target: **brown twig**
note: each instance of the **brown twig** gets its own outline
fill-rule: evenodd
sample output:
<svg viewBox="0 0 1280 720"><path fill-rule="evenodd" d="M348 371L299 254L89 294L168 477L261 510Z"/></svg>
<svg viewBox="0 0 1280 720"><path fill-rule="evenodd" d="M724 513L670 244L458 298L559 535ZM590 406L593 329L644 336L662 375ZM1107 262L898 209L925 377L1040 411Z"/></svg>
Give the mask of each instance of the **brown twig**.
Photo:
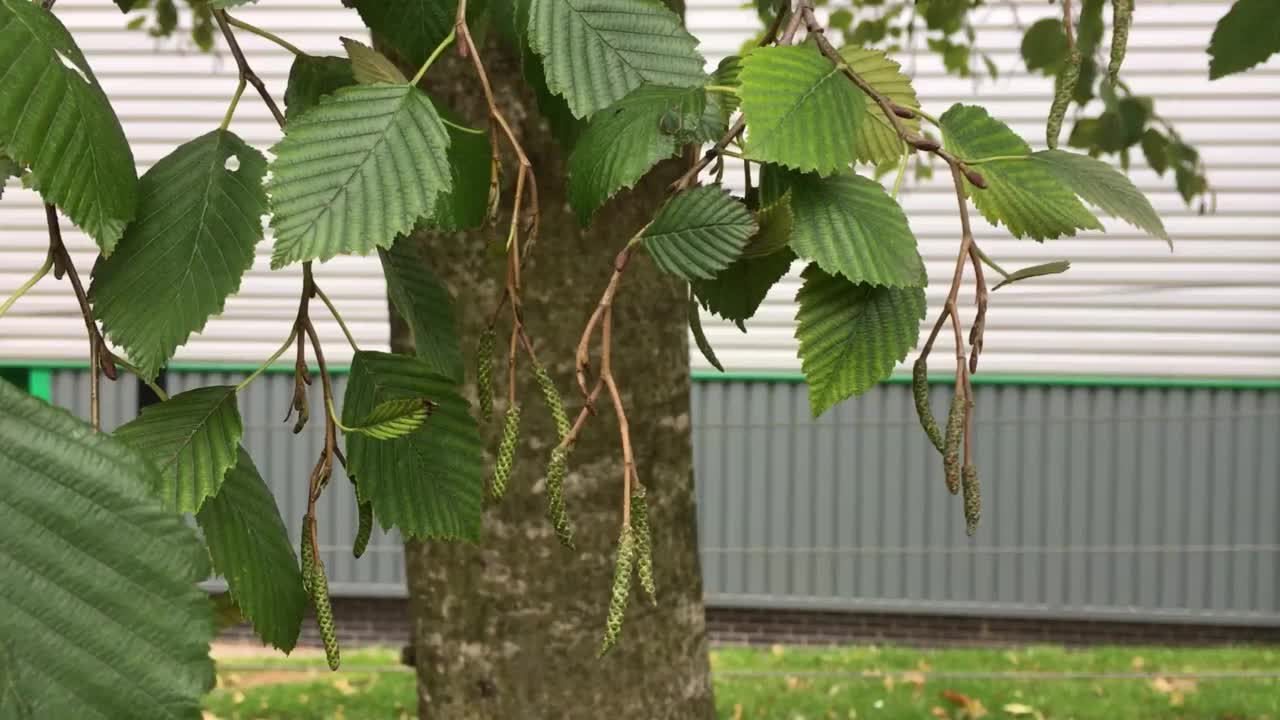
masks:
<svg viewBox="0 0 1280 720"><path fill-rule="evenodd" d="M1062 0L1063 19L1063 23L1066 41L1066 45L1067 55L1070 56L1075 48L1075 40L1073 28L1072 5L1072 0Z"/></svg>
<svg viewBox="0 0 1280 720"><path fill-rule="evenodd" d="M251 68L227 20L227 14L225 10L218 10L213 13L215 19L237 64L240 78L253 86L279 125L283 127L285 123L285 118L261 79Z"/></svg>

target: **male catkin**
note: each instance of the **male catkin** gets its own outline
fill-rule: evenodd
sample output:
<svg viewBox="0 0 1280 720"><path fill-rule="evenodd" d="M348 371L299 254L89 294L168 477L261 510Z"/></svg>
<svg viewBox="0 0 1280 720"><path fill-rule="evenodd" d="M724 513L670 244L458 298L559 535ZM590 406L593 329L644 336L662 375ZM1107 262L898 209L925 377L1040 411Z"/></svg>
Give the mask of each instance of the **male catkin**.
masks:
<svg viewBox="0 0 1280 720"><path fill-rule="evenodd" d="M630 525L624 525L620 536L610 602L607 616L606 629L599 655L602 656L616 645L621 631L630 595L631 579L636 548L634 535Z"/></svg>
<svg viewBox="0 0 1280 720"><path fill-rule="evenodd" d="M966 464L962 469L964 514L966 523L966 533L970 536L974 535L978 526L981 515L981 498L978 472L976 466L972 464Z"/></svg>
<svg viewBox="0 0 1280 720"><path fill-rule="evenodd" d="M491 487L492 497L496 500L501 500L504 496L513 466L516 447L519 439L519 431L521 410L519 404L513 404L507 410L504 418L503 433L498 447Z"/></svg>
<svg viewBox="0 0 1280 720"><path fill-rule="evenodd" d="M1126 54L1128 37L1132 23L1134 8L1134 0L1113 0L1113 30L1108 73L1110 80L1113 85L1118 81L1118 75Z"/></svg>
<svg viewBox="0 0 1280 720"><path fill-rule="evenodd" d="M569 549L574 549L573 530L568 517L563 494L563 487L567 472L568 449L557 446L552 452L547 471L546 486L548 506L547 515L553 525L557 537L563 546Z"/></svg>
<svg viewBox="0 0 1280 720"><path fill-rule="evenodd" d="M315 568L315 558L311 541L311 515L304 515L301 532L300 555L303 586L309 593L311 588L311 582L314 576Z"/></svg>
<svg viewBox="0 0 1280 720"><path fill-rule="evenodd" d="M964 417L966 409L966 404L963 393L957 393L953 398L949 411L945 439L945 447L943 453L945 477L948 491L953 495L960 492L961 480L961 449L963 438Z"/></svg>
<svg viewBox="0 0 1280 720"><path fill-rule="evenodd" d="M648 516L646 489L638 483L632 493L631 504L631 525L634 537L637 574L641 587L652 603L657 604L655 579L653 569L651 531Z"/></svg>
<svg viewBox="0 0 1280 720"><path fill-rule="evenodd" d="M560 393L545 367L540 364L535 364L534 373L548 409L553 418L557 433L557 437L561 442L569 434L571 427Z"/></svg>
<svg viewBox="0 0 1280 720"><path fill-rule="evenodd" d="M371 502L366 501L358 503L358 527L353 546L353 554L354 558L360 558L366 550L371 537L373 524L373 510Z"/></svg>
<svg viewBox="0 0 1280 720"><path fill-rule="evenodd" d="M1056 91L1051 106L1046 128L1046 141L1049 148L1057 148L1063 122L1073 96L1080 74L1081 56L1078 50L1073 47L1067 64L1061 71L1056 80Z"/></svg>
<svg viewBox="0 0 1280 720"><path fill-rule="evenodd" d="M339 669L340 663L340 651L336 635L336 628L329 593L327 576L324 567L323 562L317 559L314 574L311 585L311 596L316 615L317 624L324 648L329 668L335 671Z"/></svg>
<svg viewBox="0 0 1280 720"><path fill-rule="evenodd" d="M496 330L492 327L488 327L480 335L477 350L477 387L480 416L482 422L487 423L492 419L493 397L494 392L493 381L494 355L496 344Z"/></svg>
<svg viewBox="0 0 1280 720"><path fill-rule="evenodd" d="M942 434L933 416L929 401L929 391L926 358L922 356L914 363L912 381L912 390L915 406L920 423L925 433L939 452L944 452L945 443Z"/></svg>

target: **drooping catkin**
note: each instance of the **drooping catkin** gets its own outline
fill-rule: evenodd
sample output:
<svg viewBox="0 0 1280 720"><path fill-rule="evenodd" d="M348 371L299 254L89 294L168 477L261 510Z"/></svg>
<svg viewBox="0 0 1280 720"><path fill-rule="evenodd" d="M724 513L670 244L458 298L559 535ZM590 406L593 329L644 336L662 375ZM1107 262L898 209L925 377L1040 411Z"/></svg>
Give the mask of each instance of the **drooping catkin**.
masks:
<svg viewBox="0 0 1280 720"><path fill-rule="evenodd" d="M945 445L942 433L935 420L929 401L929 390L926 358L922 356L914 363L912 381L912 391L918 417L922 428L932 443L940 452L944 452Z"/></svg>
<svg viewBox="0 0 1280 720"><path fill-rule="evenodd" d="M491 494L494 500L501 500L504 496L513 466L516 447L519 439L519 431L521 410L519 404L513 404L507 410L504 417L503 434L499 444L491 486Z"/></svg>
<svg viewBox="0 0 1280 720"><path fill-rule="evenodd" d="M631 526L634 537L637 575L642 589L653 604L657 604L655 579L653 569L651 531L649 524L646 491L642 485L637 484L632 492L631 503Z"/></svg>
<svg viewBox="0 0 1280 720"><path fill-rule="evenodd" d="M966 523L966 532L968 536L973 536L977 529L981 515L981 498L978 472L976 466L972 464L966 464L962 469L964 514Z"/></svg>
<svg viewBox="0 0 1280 720"><path fill-rule="evenodd" d="M966 402L962 393L957 393L953 398L950 408L947 422L943 455L946 486L949 492L954 495L960 492L961 486L961 449L963 438L964 418L966 410Z"/></svg>
<svg viewBox="0 0 1280 720"><path fill-rule="evenodd" d="M1110 80L1113 85L1118 81L1118 75L1126 54L1128 37L1132 23L1134 8L1134 0L1113 0L1113 30L1108 69L1108 73Z"/></svg>
<svg viewBox="0 0 1280 720"><path fill-rule="evenodd" d="M317 624L324 648L328 665L331 670L336 671L340 666L340 650L337 639L335 622L329 594L328 581L323 562L317 559L310 589L312 601L315 611Z"/></svg>
<svg viewBox="0 0 1280 720"><path fill-rule="evenodd" d="M632 573L636 550L634 534L630 525L624 525L620 536L610 602L607 616L606 629L599 655L603 656L616 645L620 635L630 595Z"/></svg>
<svg viewBox="0 0 1280 720"><path fill-rule="evenodd" d="M534 364L534 373L548 409L552 416L557 432L557 437L561 442L569 434L571 427L560 393L545 367L540 364Z"/></svg>
<svg viewBox="0 0 1280 720"><path fill-rule="evenodd" d="M301 532L300 555L303 587L309 594L311 587L311 583L315 570L315 558L311 541L311 515L304 515Z"/></svg>
<svg viewBox="0 0 1280 720"><path fill-rule="evenodd" d="M568 449L557 446L552 452L547 471L546 485L547 497L547 516L552 523L557 537L563 546L569 549L575 549L572 526L570 522L564 500L563 487L567 472Z"/></svg>
<svg viewBox="0 0 1280 720"><path fill-rule="evenodd" d="M1063 122L1076 88L1080 76L1081 55L1077 49L1073 47L1067 64L1060 72L1055 82L1056 90L1047 121L1046 132L1046 141L1049 148L1057 148Z"/></svg>
<svg viewBox="0 0 1280 720"><path fill-rule="evenodd" d="M488 327L480 335L477 350L477 382L478 402L481 421L485 423L489 422L492 418L494 388L493 383L494 354L496 346L496 330L492 327Z"/></svg>
<svg viewBox="0 0 1280 720"><path fill-rule="evenodd" d="M371 502L366 501L358 503L358 529L353 544L353 556L358 559L364 554L371 538L373 523L373 510Z"/></svg>

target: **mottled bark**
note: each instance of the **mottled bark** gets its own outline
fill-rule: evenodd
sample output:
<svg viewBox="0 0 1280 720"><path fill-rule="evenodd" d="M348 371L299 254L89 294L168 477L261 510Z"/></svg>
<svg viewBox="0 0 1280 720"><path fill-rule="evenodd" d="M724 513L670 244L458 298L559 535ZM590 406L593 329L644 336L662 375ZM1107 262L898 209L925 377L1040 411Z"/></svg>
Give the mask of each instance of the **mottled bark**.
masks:
<svg viewBox="0 0 1280 720"><path fill-rule="evenodd" d="M487 509L481 544L409 543L406 558L422 718L634 718L646 720L710 718L713 714L696 537L689 412L689 372L683 284L656 271L651 261L641 256L631 263L620 292L615 317L614 370L628 409L640 476L648 488L659 605L648 605L636 587L620 646L602 660L596 657L604 627L620 521L622 472L617 425L606 399L573 452L565 496L576 530L578 551L560 547L545 516L544 468L555 441L555 429L525 363L517 387L523 410L521 441L506 500ZM609 204L589 230L580 229L566 202L564 158L522 83L518 63L510 55L490 47L486 60L495 88L536 169L541 197L542 235L525 269L524 316L539 353L575 414L582 402L573 382L573 353L580 333L608 279L614 256L650 217L679 168L675 162ZM422 258L445 281L456 300L468 356L503 287L499 246L506 229L506 216L492 229L455 235L419 237ZM469 66L451 53L429 72L429 89L479 127L486 127L483 103ZM505 341L501 339L495 420L485 431L492 452L505 406ZM403 324L395 320L392 345L399 351L413 351ZM514 171L504 177L509 202Z"/></svg>

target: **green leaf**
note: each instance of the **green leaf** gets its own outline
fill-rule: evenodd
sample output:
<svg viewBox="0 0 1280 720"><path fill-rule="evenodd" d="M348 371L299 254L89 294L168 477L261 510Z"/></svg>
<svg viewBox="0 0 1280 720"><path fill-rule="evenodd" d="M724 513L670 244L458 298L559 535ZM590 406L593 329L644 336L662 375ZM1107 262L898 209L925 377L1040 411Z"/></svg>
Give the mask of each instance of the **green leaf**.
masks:
<svg viewBox="0 0 1280 720"><path fill-rule="evenodd" d="M711 279L694 281L694 289L701 303L709 312L736 323L741 330L746 331L744 323L756 313L771 288L786 275L795 259L794 253L787 247L780 251L761 257L742 257Z"/></svg>
<svg viewBox="0 0 1280 720"><path fill-rule="evenodd" d="M1163 239L1172 246L1172 242L1160 218L1145 196L1128 177L1104 161L1084 155L1061 150L1047 150L1034 153L1033 158L1045 164L1053 175L1086 202L1113 217L1119 218L1157 238Z"/></svg>
<svg viewBox="0 0 1280 720"><path fill-rule="evenodd" d="M8 647L17 698L0 706L26 705L34 718L144 718L162 720L200 717L200 696L214 685L214 668L207 649L215 634L211 604L196 584L207 577L207 556L193 530L177 515L160 507L154 499L155 470L138 454L114 438L0 380L0 579L0 642Z"/></svg>
<svg viewBox="0 0 1280 720"><path fill-rule="evenodd" d="M1066 260L1059 260L1022 268L1007 275L996 285L992 288L992 292L1012 283L1031 278L1064 273L1070 268L1070 262Z"/></svg>
<svg viewBox="0 0 1280 720"><path fill-rule="evenodd" d="M110 255L128 222L134 218L138 200L137 177L131 149L108 99L71 35L54 14L27 0L0 0L0 150L29 168L33 187L47 203L57 205L71 220L95 240L104 255Z"/></svg>
<svg viewBox="0 0 1280 720"><path fill-rule="evenodd" d="M632 187L658 162L676 156L681 145L681 128L697 128L705 108L706 94L700 89L684 89L655 86L642 86L615 104L595 114L576 143L568 161L568 197L581 225L587 226L595 212L618 191ZM661 123L669 113L674 113L678 127L675 132L666 132Z"/></svg>
<svg viewBox="0 0 1280 720"><path fill-rule="evenodd" d="M1149 165L1158 175L1162 176L1168 168L1168 155L1169 141L1164 135L1154 128L1149 128L1144 132L1141 142L1141 147L1145 158Z"/></svg>
<svg viewBox="0 0 1280 720"><path fill-rule="evenodd" d="M16 178L21 177L23 170L20 164L2 153L0 153L0 198L3 197L4 186L8 179L12 177Z"/></svg>
<svg viewBox="0 0 1280 720"><path fill-rule="evenodd" d="M924 318L926 307L924 288L888 288L852 283L840 276L828 274L811 264L802 275L804 282L796 297L798 305L796 334L803 373L808 384L812 414L816 417L840 401L866 391L888 376L918 340L920 321Z"/></svg>
<svg viewBox="0 0 1280 720"><path fill-rule="evenodd" d="M742 258L761 257L774 254L788 246L792 238L795 221L789 195L785 195L780 199L757 211L755 215L758 231L752 236L742 252Z"/></svg>
<svg viewBox="0 0 1280 720"><path fill-rule="evenodd" d="M432 402L424 398L400 398L385 401L377 405L363 418L352 425L343 427L345 432L361 434L374 439L389 440L405 436L421 427L426 421L434 406Z"/></svg>
<svg viewBox="0 0 1280 720"><path fill-rule="evenodd" d="M858 175L843 173L826 178L792 173L790 178L791 204L795 219L791 247L800 258L814 261L827 273L844 275L851 282L890 287L923 287L927 281L924 265L917 250L917 242L900 207L878 182Z"/></svg>
<svg viewBox="0 0 1280 720"><path fill-rule="evenodd" d="M371 502L382 528L398 527L405 536L426 539L478 539L484 487L482 447L478 426L453 380L434 372L430 366L412 357L361 351L354 356L342 414L344 424L354 424L368 415L379 404L393 399L426 398L437 406L422 428L395 440L377 440L356 434L347 437L348 469L356 480L360 502Z"/></svg>
<svg viewBox="0 0 1280 720"><path fill-rule="evenodd" d="M217 495L228 471L237 463L237 449L244 431L236 400L236 388L229 386L211 386L180 393L161 403L144 408L139 417L115 430L115 436L136 449L160 471L155 493L164 508L179 512L198 512L207 498Z"/></svg>
<svg viewBox="0 0 1280 720"><path fill-rule="evenodd" d="M1016 158L983 162L975 167L988 183L988 189L972 191L973 203L992 224L1004 224L1015 237L1030 237L1040 240L1075 235L1078 229L1103 229L1101 225L1068 188L1042 164L1032 161L1030 147L1006 125L994 119L982 107L955 104L940 119L946 147L963 160L976 160L992 157L1012 157Z"/></svg>
<svg viewBox="0 0 1280 720"><path fill-rule="evenodd" d="M448 159L451 177L451 187L437 198L432 216L421 222L421 226L440 232L457 232L482 227L488 218L492 171L492 156L489 133L485 132L475 133L461 129L465 124L462 118L445 106L432 100L441 119L453 124L445 125L449 139Z"/></svg>
<svg viewBox="0 0 1280 720"><path fill-rule="evenodd" d="M328 56L296 55L293 60L284 97L286 120L290 122L306 111L318 104L323 97L332 94L341 88L356 84L351 63L347 58Z"/></svg>
<svg viewBox="0 0 1280 720"><path fill-rule="evenodd" d="M424 362L436 373L450 378L461 385L465 375L465 363L460 344L454 303L449 291L432 271L418 250L417 241L409 237L401 237L390 249L379 253L387 285L387 292L396 308L412 330L417 357Z"/></svg>
<svg viewBox="0 0 1280 720"><path fill-rule="evenodd" d="M1280 11L1275 0L1238 0L1218 22L1211 37L1207 51L1210 56L1210 80L1247 70L1265 61L1272 55L1280 51Z"/></svg>
<svg viewBox="0 0 1280 720"><path fill-rule="evenodd" d="M759 47L744 57L740 80L741 108L747 123L745 154L752 160L775 163L799 170L830 174L856 161L858 156L855 140L860 126L864 123L865 103L858 89L826 58L814 46Z"/></svg>
<svg viewBox="0 0 1280 720"><path fill-rule="evenodd" d="M901 66L881 51L853 46L846 46L839 51L846 63L875 89L899 105L908 108L918 108L920 104L909 77L901 72ZM896 160L904 154L903 144L892 124L875 101L868 95L860 93L864 107L864 121L857 124L854 140L854 153L857 161L875 164ZM919 118L905 119L898 120L910 132L919 133L920 123Z"/></svg>
<svg viewBox="0 0 1280 720"><path fill-rule="evenodd" d="M205 538L215 572L227 579L230 593L244 618L250 621L259 637L265 642L287 653L295 646L309 599L303 585L297 558L275 500L248 453L239 446L235 465L228 473L220 490L204 504L196 518Z"/></svg>
<svg viewBox="0 0 1280 720"><path fill-rule="evenodd" d="M376 50L353 39L342 37L340 39L349 58L354 79L361 84L374 84L381 83L397 85L407 84L409 80L396 65Z"/></svg>
<svg viewBox="0 0 1280 720"><path fill-rule="evenodd" d="M215 9L223 9L257 2L257 0L210 0L210 6Z"/></svg>
<svg viewBox="0 0 1280 720"><path fill-rule="evenodd" d="M1062 21L1056 18L1042 18L1028 28L1021 42L1021 54L1029 72L1041 71L1045 75L1054 75L1067 59L1067 40Z"/></svg>
<svg viewBox="0 0 1280 720"><path fill-rule="evenodd" d="M687 308L689 328L694 337L696 346L708 362L720 372L725 372L724 367L718 359L710 342L706 336L702 326L698 303L691 292Z"/></svg>
<svg viewBox="0 0 1280 720"><path fill-rule="evenodd" d="M528 41L532 49L542 57L546 82L551 91L564 97L575 117L584 118L618 101L643 84L677 87L699 87L705 82L704 59L697 51L698 41L685 30L679 17L665 6L652 0L531 0L528 28Z"/></svg>
<svg viewBox="0 0 1280 720"><path fill-rule="evenodd" d="M747 241L758 230L754 220L744 205L715 184L691 189L674 196L658 212L641 235L643 245L662 270L687 280L712 277L739 257Z"/></svg>
<svg viewBox="0 0 1280 720"><path fill-rule="evenodd" d="M154 377L192 333L201 331L209 318L223 311L226 298L237 293L244 273L253 265L255 245L263 238L262 217L268 208L262 182L267 166L262 154L229 131L216 130L183 145L157 163L142 177L139 219L129 225L114 254L95 265L91 290L94 312L110 340L123 349L148 380Z"/></svg>
<svg viewBox="0 0 1280 720"><path fill-rule="evenodd" d="M375 247L389 247L397 236L410 230L417 219L430 213L439 194L451 191L452 183L448 159L449 137L433 105L422 91L407 85L364 85L340 89L287 125L284 139L273 148L272 178L267 186L273 215L271 223L276 238L271 267L278 269L294 262L329 259L341 253L369 254ZM393 194L383 188L398 188Z"/></svg>
<svg viewBox="0 0 1280 720"><path fill-rule="evenodd" d="M390 44L408 64L416 66L422 64L430 54L449 33L453 29L457 6L456 0L348 0L347 4L355 7L364 23L372 32Z"/></svg>

